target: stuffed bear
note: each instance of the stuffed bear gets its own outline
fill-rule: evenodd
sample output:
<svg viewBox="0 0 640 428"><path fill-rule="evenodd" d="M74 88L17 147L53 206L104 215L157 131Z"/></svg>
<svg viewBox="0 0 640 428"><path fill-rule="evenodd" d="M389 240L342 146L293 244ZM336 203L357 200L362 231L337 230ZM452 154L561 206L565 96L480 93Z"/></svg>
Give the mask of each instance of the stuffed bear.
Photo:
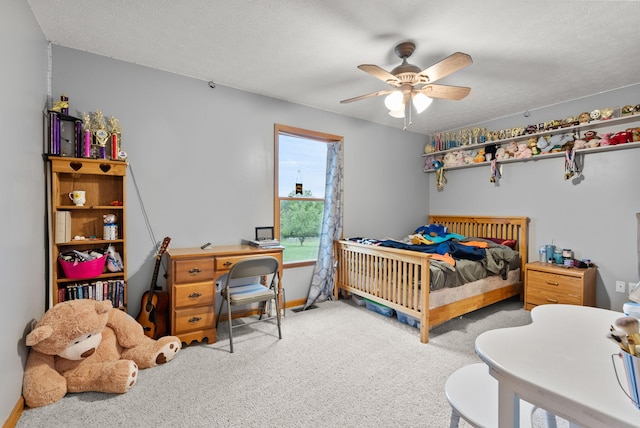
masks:
<svg viewBox="0 0 640 428"><path fill-rule="evenodd" d="M507 155L512 158L515 157L518 150L518 146L516 142L512 141L505 147Z"/></svg>
<svg viewBox="0 0 640 428"><path fill-rule="evenodd" d="M587 147L587 141L583 139L578 139L574 140L573 148L576 149L583 149ZM589 141L591 141L590 139Z"/></svg>
<svg viewBox="0 0 640 428"><path fill-rule="evenodd" d="M61 399L68 393L93 391L109 393L125 393L136 383L138 368L144 369L171 361L181 348L181 340L174 336L165 336L156 341L144 335L143 328L133 317L118 309L114 309L111 302L86 299L78 299L59 303L48 310L26 337L26 344L31 347L27 360L23 380L23 396L28 407L45 406Z"/></svg>
<svg viewBox="0 0 640 428"><path fill-rule="evenodd" d="M496 160L500 161L504 160L509 159L509 155L507 153L505 148L503 147L499 147L496 151Z"/></svg>
<svg viewBox="0 0 640 428"><path fill-rule="evenodd" d="M463 150L464 160L464 164L467 165L474 163L474 159L475 155L473 151L471 150L465 150L464 152Z"/></svg>
<svg viewBox="0 0 640 428"><path fill-rule="evenodd" d="M517 144L518 148L518 149L516 153L516 158L521 159L529 158L532 157L532 152L527 143L525 142L521 142Z"/></svg>

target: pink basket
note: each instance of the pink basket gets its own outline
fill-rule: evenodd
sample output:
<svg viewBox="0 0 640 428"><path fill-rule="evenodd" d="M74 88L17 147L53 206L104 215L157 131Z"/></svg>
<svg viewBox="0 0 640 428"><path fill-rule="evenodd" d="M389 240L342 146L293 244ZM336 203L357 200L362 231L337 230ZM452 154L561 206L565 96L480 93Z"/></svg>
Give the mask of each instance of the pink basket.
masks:
<svg viewBox="0 0 640 428"><path fill-rule="evenodd" d="M101 257L93 260L81 262L69 262L59 258L59 261L66 277L70 279L84 279L93 278L101 275L105 265L106 257Z"/></svg>

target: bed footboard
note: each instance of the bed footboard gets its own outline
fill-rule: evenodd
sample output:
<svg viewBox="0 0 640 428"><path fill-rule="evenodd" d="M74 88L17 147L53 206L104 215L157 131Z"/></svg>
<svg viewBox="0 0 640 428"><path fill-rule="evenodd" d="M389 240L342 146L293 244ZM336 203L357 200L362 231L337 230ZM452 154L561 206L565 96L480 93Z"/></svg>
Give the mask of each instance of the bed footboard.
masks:
<svg viewBox="0 0 640 428"><path fill-rule="evenodd" d="M361 296L416 318L420 319L420 338L425 344L428 340L429 323L429 311L420 308L429 308L429 293L420 293L421 284L430 284L430 273L429 264L430 254L355 243L347 241L335 241L335 254L337 263L335 292L341 289Z"/></svg>
<svg viewBox="0 0 640 428"><path fill-rule="evenodd" d="M420 289L429 290L430 278L430 254L386 247L362 244L343 240L334 241L336 264L336 283L334 289L336 300L340 289L366 298L416 318L420 320L420 340L424 343L428 342L430 325L435 325L504 299L521 293L524 271L524 266L527 262L528 242L528 217L504 217L431 215L428 222L445 225L451 233L467 236L516 240L521 259L520 282L513 284L437 308L429 309L429 292L420 293Z"/></svg>

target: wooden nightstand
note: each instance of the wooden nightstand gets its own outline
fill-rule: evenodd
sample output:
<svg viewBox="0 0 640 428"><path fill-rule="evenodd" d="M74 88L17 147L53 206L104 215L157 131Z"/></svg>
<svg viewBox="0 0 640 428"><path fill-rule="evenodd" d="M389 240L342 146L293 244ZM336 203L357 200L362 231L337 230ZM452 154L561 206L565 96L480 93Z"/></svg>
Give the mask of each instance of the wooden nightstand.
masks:
<svg viewBox="0 0 640 428"><path fill-rule="evenodd" d="M550 263L534 262L525 264L525 309L529 310L538 305L558 303L588 306L595 306L596 267L585 268L567 267L557 265Z"/></svg>

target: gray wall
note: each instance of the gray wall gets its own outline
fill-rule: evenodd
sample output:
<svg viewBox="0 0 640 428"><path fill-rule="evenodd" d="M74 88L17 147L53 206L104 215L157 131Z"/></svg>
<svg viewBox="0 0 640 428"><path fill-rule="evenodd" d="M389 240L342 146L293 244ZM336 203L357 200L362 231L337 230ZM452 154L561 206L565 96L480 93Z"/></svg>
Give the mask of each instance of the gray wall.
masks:
<svg viewBox="0 0 640 428"><path fill-rule="evenodd" d="M44 163L41 156L43 138L42 134L43 108L46 102L47 82L47 44L26 2L22 1L3 1L0 16L0 92L4 101L0 104L0 128L2 132L2 155L0 159L0 192L2 204L0 215L3 233L0 243L0 270L2 274L2 297L0 301L0 386L0 422L4 423L17 402L21 392L23 368L27 353L23 338L33 319L40 319L45 307L45 236Z"/></svg>
<svg viewBox="0 0 640 428"><path fill-rule="evenodd" d="M584 158L583 178L579 180L564 180L564 157L558 157L503 165L503 177L497 186L489 182L490 166L448 171L446 175L448 182L443 191L435 191L435 174L429 173L429 206L432 213L452 213L498 215L502 214L530 216L529 261L537 260L539 246L552 242L562 248L572 248L577 258L589 258L598 265L596 302L599 307L622 310L622 305L627 299L628 293L621 294L615 291L615 280L638 283L638 261L636 213L640 212L638 185L640 181L640 149L634 149L587 154ZM530 110L530 117L525 117L522 113L477 125L492 129L502 129L532 124L565 117L598 108L640 103L640 84L630 87L616 90L536 110ZM637 122L617 125L617 129L640 125L640 116ZM523 112L528 107L523 103Z"/></svg>
<svg viewBox="0 0 640 428"><path fill-rule="evenodd" d="M345 235L373 235L402 236L411 228L425 221L427 204L421 155L426 137L218 85L212 90L206 82L58 46L53 47L53 98L65 92L70 98L70 113L75 115L100 109L106 117L113 115L119 119L123 129L123 147L127 152L137 187L129 174L127 187L128 213L127 223L129 286L129 313L136 317L141 295L148 288L153 268L153 244L148 233L137 194L139 192L156 240L170 235L172 248L199 246L207 242L217 245L235 244L254 235L254 227L273 224L273 136L275 123L345 136ZM311 268L287 269L283 280L288 300L306 298L311 272Z"/></svg>

